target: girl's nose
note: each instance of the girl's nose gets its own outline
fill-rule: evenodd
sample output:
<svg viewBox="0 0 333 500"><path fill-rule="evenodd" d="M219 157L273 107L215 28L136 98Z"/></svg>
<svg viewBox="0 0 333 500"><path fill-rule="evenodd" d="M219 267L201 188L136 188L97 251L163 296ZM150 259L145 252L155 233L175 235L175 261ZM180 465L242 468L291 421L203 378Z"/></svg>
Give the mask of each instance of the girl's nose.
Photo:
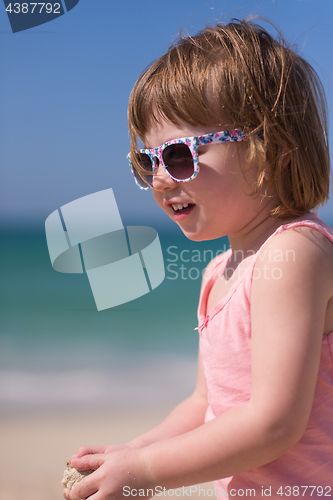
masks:
<svg viewBox="0 0 333 500"><path fill-rule="evenodd" d="M173 189L177 186L177 182L173 180L163 167L160 165L156 173L153 178L153 186L152 184L153 189L157 190L158 191L163 191Z"/></svg>

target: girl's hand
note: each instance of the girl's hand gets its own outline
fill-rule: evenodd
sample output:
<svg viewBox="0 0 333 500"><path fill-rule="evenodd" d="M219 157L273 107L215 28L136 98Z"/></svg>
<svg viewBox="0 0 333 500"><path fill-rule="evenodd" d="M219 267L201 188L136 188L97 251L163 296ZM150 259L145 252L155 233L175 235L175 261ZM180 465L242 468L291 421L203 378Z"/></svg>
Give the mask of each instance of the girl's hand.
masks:
<svg viewBox="0 0 333 500"><path fill-rule="evenodd" d="M80 458L72 457L71 464L81 470L87 470L91 469L95 471L81 481L70 491L64 489L64 498L67 500L80 500L82 499L97 500L122 500L130 495L128 493L135 489L137 494L139 489L143 490L152 489L151 482L145 463L143 449L132 449L114 450L109 453L105 453L106 447L102 446L98 447L85 448L92 450L100 449L102 453L94 453L86 454ZM141 495L150 498L154 495Z"/></svg>
<svg viewBox="0 0 333 500"><path fill-rule="evenodd" d="M83 464L84 462L78 460L87 455L96 454L106 454L125 449L134 449L138 447L131 443L122 443L120 444L105 445L95 446L83 446L72 456L70 460L72 464L75 468L80 471L85 470ZM75 466L72 462L72 460L75 460Z"/></svg>

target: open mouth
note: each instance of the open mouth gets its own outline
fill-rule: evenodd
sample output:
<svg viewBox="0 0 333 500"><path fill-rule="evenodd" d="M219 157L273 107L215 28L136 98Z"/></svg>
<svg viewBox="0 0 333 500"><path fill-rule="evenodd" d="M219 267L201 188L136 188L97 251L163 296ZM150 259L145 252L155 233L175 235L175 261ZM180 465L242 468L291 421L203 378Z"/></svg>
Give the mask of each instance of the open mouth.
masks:
<svg viewBox="0 0 333 500"><path fill-rule="evenodd" d="M182 213L191 208L195 205L194 204L190 204L184 203L186 204L172 204L172 207L175 213Z"/></svg>
<svg viewBox="0 0 333 500"><path fill-rule="evenodd" d="M194 209L196 205L195 204L187 203L182 204L176 203L171 204L173 211L173 220L176 222L182 221L183 219L187 218Z"/></svg>

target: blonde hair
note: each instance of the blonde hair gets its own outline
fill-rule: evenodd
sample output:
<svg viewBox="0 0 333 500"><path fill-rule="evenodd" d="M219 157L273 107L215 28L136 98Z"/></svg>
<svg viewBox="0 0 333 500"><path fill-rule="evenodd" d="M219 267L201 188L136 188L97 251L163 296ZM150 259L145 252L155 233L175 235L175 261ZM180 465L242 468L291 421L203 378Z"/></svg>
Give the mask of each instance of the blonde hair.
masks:
<svg viewBox="0 0 333 500"><path fill-rule="evenodd" d="M258 194L267 179L269 191L275 189L281 203L269 215L281 219L286 219L292 215L299 216L327 201L329 196L330 166L326 114L326 102L322 84L313 68L281 39L277 41L262 27L252 22L234 20L228 24L206 28L193 37L180 37L165 54L144 71L137 81L130 95L128 117L131 140L131 154L134 159L138 149L137 138L143 139L150 128L162 118L176 124L183 122L193 125L219 127L226 118L237 128L241 129L249 137L249 164L255 159L260 173L253 193Z"/></svg>

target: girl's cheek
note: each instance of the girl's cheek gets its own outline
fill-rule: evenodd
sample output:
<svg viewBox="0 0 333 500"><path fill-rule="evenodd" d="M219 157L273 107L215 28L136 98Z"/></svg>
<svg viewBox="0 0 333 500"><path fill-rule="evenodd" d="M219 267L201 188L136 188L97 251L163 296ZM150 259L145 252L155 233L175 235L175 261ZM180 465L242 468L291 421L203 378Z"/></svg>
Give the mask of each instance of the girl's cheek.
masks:
<svg viewBox="0 0 333 500"><path fill-rule="evenodd" d="M161 193L157 191L153 190L153 196L155 201L158 205L159 207L165 211L165 208L163 204L163 197L162 193Z"/></svg>

